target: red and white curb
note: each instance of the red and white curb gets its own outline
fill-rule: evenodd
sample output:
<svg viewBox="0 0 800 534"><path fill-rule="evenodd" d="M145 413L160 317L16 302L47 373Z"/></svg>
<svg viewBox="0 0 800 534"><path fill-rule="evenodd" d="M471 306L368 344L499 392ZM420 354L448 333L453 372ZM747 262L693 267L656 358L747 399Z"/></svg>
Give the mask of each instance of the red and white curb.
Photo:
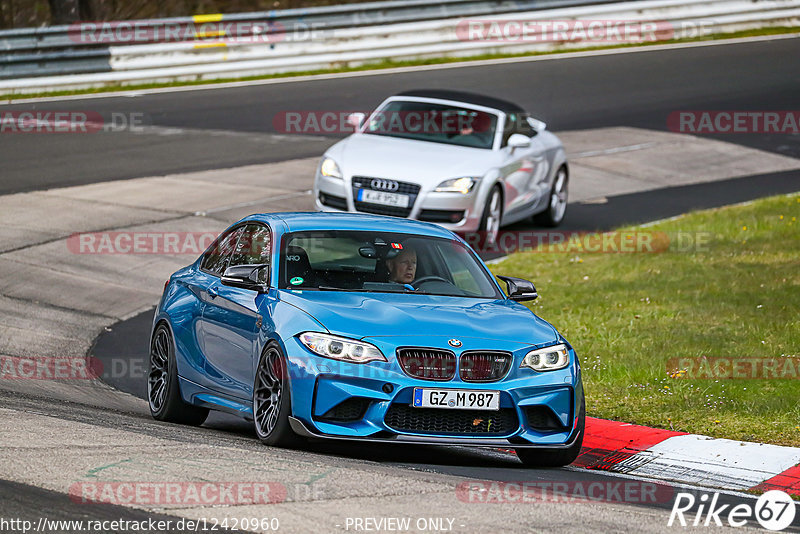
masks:
<svg viewBox="0 0 800 534"><path fill-rule="evenodd" d="M581 453L572 466L595 470L602 470L713 488L733 490L753 490L766 491L776 489L800 496L800 448L728 440L587 417L586 432Z"/></svg>

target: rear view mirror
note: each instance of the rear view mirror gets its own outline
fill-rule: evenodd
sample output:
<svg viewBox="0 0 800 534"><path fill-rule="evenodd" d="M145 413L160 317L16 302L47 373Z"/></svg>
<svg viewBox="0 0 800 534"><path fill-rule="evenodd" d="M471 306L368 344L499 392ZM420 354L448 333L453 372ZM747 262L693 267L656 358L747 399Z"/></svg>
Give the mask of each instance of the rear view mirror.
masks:
<svg viewBox="0 0 800 534"><path fill-rule="evenodd" d="M226 269L221 279L221 283L228 286L257 291L263 291L266 285L260 281L260 272L268 266L267 264L250 264L244 265L233 266Z"/></svg>
<svg viewBox="0 0 800 534"><path fill-rule="evenodd" d="M515 277L501 276L496 277L507 283L507 291L509 299L516 301L531 301L538 298L538 294L533 283L527 280Z"/></svg>
<svg viewBox="0 0 800 534"><path fill-rule="evenodd" d="M367 245L359 248L359 254L363 257L369 259L373 259L377 258L377 252L375 248L371 245Z"/></svg>

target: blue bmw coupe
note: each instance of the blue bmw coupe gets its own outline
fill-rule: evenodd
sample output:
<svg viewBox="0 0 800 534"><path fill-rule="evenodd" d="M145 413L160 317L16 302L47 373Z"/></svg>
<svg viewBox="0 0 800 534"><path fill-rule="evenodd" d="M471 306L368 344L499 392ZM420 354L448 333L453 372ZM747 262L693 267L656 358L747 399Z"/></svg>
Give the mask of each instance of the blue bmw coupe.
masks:
<svg viewBox="0 0 800 534"><path fill-rule="evenodd" d="M580 452L584 429L585 405L580 366L574 350L555 328L518 302L537 298L533 283L517 278L498 276L507 285L507 295L474 251L458 235L433 224L372 215L312 213L274 213L249 216L224 231L196 262L171 275L155 313L151 337L148 401L154 419L199 426L211 410L225 411L253 421L258 438L268 445L290 446L305 438L342 439L379 443L410 443L513 448L526 466L556 466L570 464Z"/></svg>

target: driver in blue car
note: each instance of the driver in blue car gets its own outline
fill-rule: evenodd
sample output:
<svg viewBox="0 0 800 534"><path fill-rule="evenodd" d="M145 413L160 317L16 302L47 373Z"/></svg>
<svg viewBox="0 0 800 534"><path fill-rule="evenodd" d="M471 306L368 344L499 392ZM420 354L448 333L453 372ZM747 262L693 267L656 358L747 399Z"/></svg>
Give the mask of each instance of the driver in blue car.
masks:
<svg viewBox="0 0 800 534"><path fill-rule="evenodd" d="M416 251L412 248L403 248L397 255L392 258L386 260L386 265L389 271L389 277L390 281L402 284L411 284L415 279L417 264L417 256Z"/></svg>

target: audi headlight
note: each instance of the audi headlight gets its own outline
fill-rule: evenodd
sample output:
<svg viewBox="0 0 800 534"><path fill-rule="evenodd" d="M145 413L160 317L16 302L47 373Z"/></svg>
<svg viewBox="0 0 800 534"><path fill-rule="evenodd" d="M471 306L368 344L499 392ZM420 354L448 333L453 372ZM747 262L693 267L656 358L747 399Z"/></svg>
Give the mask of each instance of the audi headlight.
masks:
<svg viewBox="0 0 800 534"><path fill-rule="evenodd" d="M462 177L444 181L436 187L435 192L456 192L466 194L470 192L478 181L478 178L466 177Z"/></svg>
<svg viewBox="0 0 800 534"><path fill-rule="evenodd" d="M342 179L342 174L339 167L335 161L328 157L326 157L321 161L320 172L323 176Z"/></svg>
<svg viewBox="0 0 800 534"><path fill-rule="evenodd" d="M567 367L570 361L568 348L563 343L529 352L523 359L520 368L529 368L538 371L549 371L561 369Z"/></svg>
<svg viewBox="0 0 800 534"><path fill-rule="evenodd" d="M300 335L299 338L304 345L310 350L320 356L337 360L354 363L367 363L373 361L387 361L385 357L378 348L371 344L342 337L326 334L311 332L307 332Z"/></svg>

